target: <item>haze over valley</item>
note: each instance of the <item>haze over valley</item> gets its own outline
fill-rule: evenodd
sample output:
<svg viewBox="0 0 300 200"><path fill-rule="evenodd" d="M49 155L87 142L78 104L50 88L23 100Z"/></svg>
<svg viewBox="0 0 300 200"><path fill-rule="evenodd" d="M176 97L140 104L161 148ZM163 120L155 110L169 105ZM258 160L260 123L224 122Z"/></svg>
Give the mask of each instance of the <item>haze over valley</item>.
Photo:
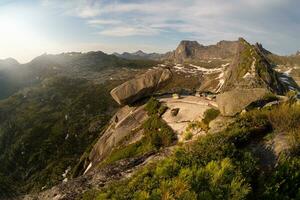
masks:
<svg viewBox="0 0 300 200"><path fill-rule="evenodd" d="M33 200L164 199L300 199L300 193L300 52L298 2L288 0L244 1L175 1L79 0L69 1L27 0L23 1L7 0L0 3L0 104L0 200Z"/></svg>

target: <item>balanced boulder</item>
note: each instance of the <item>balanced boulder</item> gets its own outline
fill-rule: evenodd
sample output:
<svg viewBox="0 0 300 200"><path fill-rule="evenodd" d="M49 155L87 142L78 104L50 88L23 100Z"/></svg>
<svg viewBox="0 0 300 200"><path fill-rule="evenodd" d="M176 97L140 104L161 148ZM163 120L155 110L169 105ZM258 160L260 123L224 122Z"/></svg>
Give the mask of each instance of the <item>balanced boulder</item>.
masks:
<svg viewBox="0 0 300 200"><path fill-rule="evenodd" d="M126 82L120 85L113 89L110 93L113 98L118 104L122 105L134 103L136 101L144 97L152 94L156 90L164 83L170 79L171 79L172 75L171 71L169 69L163 68L159 68L157 69L152 69L148 71L140 76Z"/></svg>
<svg viewBox="0 0 300 200"><path fill-rule="evenodd" d="M223 116L233 116L240 112L249 105L253 102L263 99L265 95L266 95L270 92L267 89L263 88L254 88L252 89L236 89L217 95L216 100L217 103L220 111Z"/></svg>

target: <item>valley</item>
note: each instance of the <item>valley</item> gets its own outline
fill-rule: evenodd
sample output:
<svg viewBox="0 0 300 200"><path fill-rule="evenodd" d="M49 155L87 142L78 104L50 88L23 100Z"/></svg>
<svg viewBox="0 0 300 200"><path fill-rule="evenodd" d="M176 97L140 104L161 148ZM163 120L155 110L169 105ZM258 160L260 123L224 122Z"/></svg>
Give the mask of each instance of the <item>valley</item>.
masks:
<svg viewBox="0 0 300 200"><path fill-rule="evenodd" d="M214 45L204 46L195 41L182 41L174 51L161 54L139 52L109 55L102 52L76 53L66 53L54 55L43 55L26 64L20 64L9 60L0 62L0 74L4 83L9 86L2 90L0 105L0 198L5 199L41 200L46 199L171 199L244 199L297 198L299 155L299 70L298 55L288 56L278 56L266 50L260 44L252 45L242 38L235 41L221 41ZM17 79L6 74L18 76L17 82L10 86L10 81Z"/></svg>

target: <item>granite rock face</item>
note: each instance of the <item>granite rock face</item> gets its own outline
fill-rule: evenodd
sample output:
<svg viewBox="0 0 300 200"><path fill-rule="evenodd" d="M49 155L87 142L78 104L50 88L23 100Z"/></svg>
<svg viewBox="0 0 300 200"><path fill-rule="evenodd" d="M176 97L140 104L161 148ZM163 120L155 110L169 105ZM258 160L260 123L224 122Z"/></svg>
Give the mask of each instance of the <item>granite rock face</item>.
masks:
<svg viewBox="0 0 300 200"><path fill-rule="evenodd" d="M253 46L246 41L242 38L240 38L238 48L235 56L233 61L228 69L224 73L224 83L221 89L221 92L225 92L237 88L245 89L258 88L265 88L274 93L279 94L284 94L287 90L284 84L280 81L278 73L274 70L273 70L272 66L266 58L261 47L259 45Z"/></svg>
<svg viewBox="0 0 300 200"><path fill-rule="evenodd" d="M253 102L257 101L261 99L267 94L270 92L267 89L263 88L255 88L251 89L235 89L228 92L225 92L221 94L217 95L216 100L217 103L220 111L223 116L234 116L239 113L245 108Z"/></svg>
<svg viewBox="0 0 300 200"><path fill-rule="evenodd" d="M238 43L237 41L221 41L214 45L205 46L200 44L196 41L191 41L183 40L174 51L170 52L165 55L165 59L174 61L174 62L178 63L182 63L186 61L196 60L211 59L223 59L232 58L234 55L236 51Z"/></svg>
<svg viewBox="0 0 300 200"><path fill-rule="evenodd" d="M171 71L169 69L163 68L159 68L157 69L152 69L141 75L120 85L113 89L110 93L113 98L118 104L123 105L129 104L133 103L142 98L152 94L164 83L171 79L172 75Z"/></svg>

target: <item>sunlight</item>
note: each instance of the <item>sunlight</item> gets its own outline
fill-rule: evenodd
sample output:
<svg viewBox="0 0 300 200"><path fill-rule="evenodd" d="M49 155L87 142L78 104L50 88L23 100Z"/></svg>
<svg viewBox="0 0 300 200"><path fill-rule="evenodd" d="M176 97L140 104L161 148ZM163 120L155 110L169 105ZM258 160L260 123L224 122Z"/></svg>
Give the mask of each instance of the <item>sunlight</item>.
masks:
<svg viewBox="0 0 300 200"><path fill-rule="evenodd" d="M39 52L43 52L49 44L49 40L43 37L43 36L33 25L30 18L29 19L19 16L12 14L2 14L0 17L0 45L1 43L0 56L8 57L13 54L16 59L21 57L28 58L32 57ZM26 62L30 60L20 60L22 62Z"/></svg>

